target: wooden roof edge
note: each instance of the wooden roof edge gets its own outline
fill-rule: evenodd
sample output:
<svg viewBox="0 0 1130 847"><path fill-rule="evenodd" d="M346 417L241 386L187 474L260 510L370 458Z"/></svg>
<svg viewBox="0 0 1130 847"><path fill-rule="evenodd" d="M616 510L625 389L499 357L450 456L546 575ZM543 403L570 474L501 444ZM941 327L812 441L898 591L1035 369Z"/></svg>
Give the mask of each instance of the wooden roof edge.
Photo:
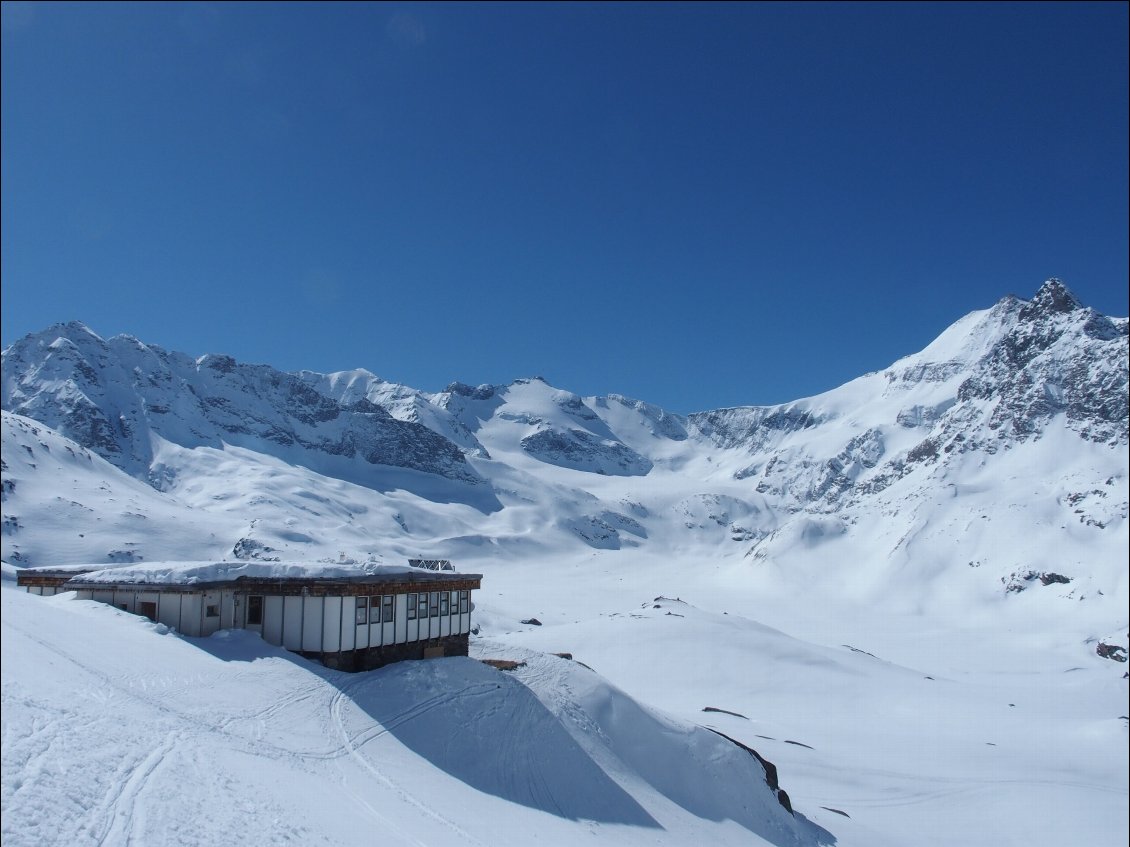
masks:
<svg viewBox="0 0 1130 847"><path fill-rule="evenodd" d="M17 572L16 577L17 585L60 585L78 576L93 572L97 568L89 568L84 570L46 569L22 569Z"/></svg>
<svg viewBox="0 0 1130 847"><path fill-rule="evenodd" d="M300 594L305 589L312 589L319 594L327 594L327 588L362 588L368 586L394 586L402 589L401 593L411 593L414 589L447 585L457 589L481 589L482 575L445 572L428 572L423 578L413 573L403 573L390 575L335 578L301 577L254 577L242 576L232 580L187 583L119 581L83 581L80 575L70 580L58 583L69 589L157 591L188 593L207 590L234 589L244 592L252 590L270 593L267 589L283 589L283 594Z"/></svg>

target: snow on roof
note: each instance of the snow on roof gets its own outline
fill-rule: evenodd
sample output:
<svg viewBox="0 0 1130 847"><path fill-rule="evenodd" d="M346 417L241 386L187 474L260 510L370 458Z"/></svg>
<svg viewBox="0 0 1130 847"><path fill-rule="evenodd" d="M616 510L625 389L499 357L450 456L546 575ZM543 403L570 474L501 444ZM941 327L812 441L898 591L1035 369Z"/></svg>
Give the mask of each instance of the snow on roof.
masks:
<svg viewBox="0 0 1130 847"><path fill-rule="evenodd" d="M408 566L368 562L358 564L306 562L225 561L221 562L159 562L110 566L95 565L74 569L80 572L86 570L81 577L82 583L191 585L233 581L242 578L262 580L328 580L404 577L412 579L442 579L441 575ZM446 573L448 578L457 574Z"/></svg>

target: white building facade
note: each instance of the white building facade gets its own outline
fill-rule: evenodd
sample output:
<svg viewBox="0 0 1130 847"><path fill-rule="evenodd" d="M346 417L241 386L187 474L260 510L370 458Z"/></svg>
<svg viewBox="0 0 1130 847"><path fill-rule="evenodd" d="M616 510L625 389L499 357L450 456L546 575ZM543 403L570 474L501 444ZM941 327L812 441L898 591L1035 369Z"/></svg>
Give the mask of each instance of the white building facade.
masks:
<svg viewBox="0 0 1130 847"><path fill-rule="evenodd" d="M481 586L481 575L400 568L391 572L342 577L246 577L205 582L160 581L158 573L143 581L127 574L116 580L114 570L91 572L27 570L17 575L17 582L31 593L47 595L74 590L79 598L99 601L166 625L187 636L206 637L222 629L244 629L259 632L265 641L341 670L366 670L399 660L467 654L472 612L471 591Z"/></svg>

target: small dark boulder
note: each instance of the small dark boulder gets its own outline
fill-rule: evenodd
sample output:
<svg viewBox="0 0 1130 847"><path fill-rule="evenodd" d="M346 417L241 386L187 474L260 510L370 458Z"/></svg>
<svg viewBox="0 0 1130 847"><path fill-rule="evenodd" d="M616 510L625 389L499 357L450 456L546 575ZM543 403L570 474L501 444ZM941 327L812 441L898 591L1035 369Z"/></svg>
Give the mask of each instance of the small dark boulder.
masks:
<svg viewBox="0 0 1130 847"><path fill-rule="evenodd" d="M542 624L537 618L531 617L532 618L521 620L520 622L525 625L541 626Z"/></svg>
<svg viewBox="0 0 1130 847"><path fill-rule="evenodd" d="M720 713L730 715L748 720L748 717L742 714L724 709L718 708L719 707L706 706L701 710L704 712Z"/></svg>
<svg viewBox="0 0 1130 847"><path fill-rule="evenodd" d="M501 671L511 671L526 666L526 662L520 661L501 659L481 659L482 663Z"/></svg>
<svg viewBox="0 0 1130 847"><path fill-rule="evenodd" d="M1119 645L1113 645L1100 642L1096 648L1096 652L1100 657L1119 662L1127 662L1127 650Z"/></svg>
<svg viewBox="0 0 1130 847"><path fill-rule="evenodd" d="M1071 578L1054 572L1044 572L1039 575L1040 582L1045 586L1053 584L1068 584L1071 582Z"/></svg>

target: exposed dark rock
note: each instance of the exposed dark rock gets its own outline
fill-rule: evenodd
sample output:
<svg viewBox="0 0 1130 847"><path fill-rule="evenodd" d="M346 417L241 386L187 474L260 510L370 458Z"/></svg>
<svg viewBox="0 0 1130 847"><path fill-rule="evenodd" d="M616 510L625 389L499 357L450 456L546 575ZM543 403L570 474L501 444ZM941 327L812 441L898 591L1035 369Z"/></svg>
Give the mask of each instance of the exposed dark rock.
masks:
<svg viewBox="0 0 1130 847"><path fill-rule="evenodd" d="M717 410L692 414L687 419L692 428L723 448L742 447L754 451L759 450L775 437L818 425L822 420L810 411L790 406L780 407L744 407Z"/></svg>
<svg viewBox="0 0 1130 847"><path fill-rule="evenodd" d="M930 461L935 460L938 456L939 452L937 442L933 439L928 438L921 442L909 451L907 455L908 462Z"/></svg>
<svg viewBox="0 0 1130 847"><path fill-rule="evenodd" d="M521 620L520 622L525 625L541 626L543 624L537 619L532 617L532 618Z"/></svg>
<svg viewBox="0 0 1130 847"><path fill-rule="evenodd" d="M444 389L446 393L453 394L477 400L488 400L495 396L497 390L495 386L486 384L474 387L458 382L453 382Z"/></svg>
<svg viewBox="0 0 1130 847"><path fill-rule="evenodd" d="M223 373L232 373L236 368L237 364L235 359L231 356L223 355L210 354L203 357L201 361L201 366Z"/></svg>
<svg viewBox="0 0 1130 847"><path fill-rule="evenodd" d="M275 549L253 539L244 537L238 540L233 547L233 555L238 559L242 560L279 561L279 556L270 556L269 554L277 552Z"/></svg>
<svg viewBox="0 0 1130 847"><path fill-rule="evenodd" d="M482 663L502 671L511 671L526 666L526 661L520 661L501 659L480 659Z"/></svg>
<svg viewBox="0 0 1130 847"><path fill-rule="evenodd" d="M523 450L535 458L553 465L615 476L645 476L652 468L652 462L620 442L606 438L601 438L588 431L577 429L562 431L551 429L543 429L522 439L521 444Z"/></svg>
<svg viewBox="0 0 1130 847"><path fill-rule="evenodd" d="M1072 581L1070 577L1053 572L1038 572L1033 570L1015 572L1006 577L1002 577L1001 581L1005 584L1005 591L1011 593L1019 593L1038 580L1044 586L1056 584L1068 584Z"/></svg>
<svg viewBox="0 0 1130 847"><path fill-rule="evenodd" d="M702 712L715 713L721 713L749 720L747 716L728 710L710 706L702 708Z"/></svg>
<svg viewBox="0 0 1130 847"><path fill-rule="evenodd" d="M1021 311L1020 316L1022 320L1034 320L1047 313L1067 313L1083 307L1075 296L1059 278L1051 278L1046 280L1029 303Z"/></svg>
<svg viewBox="0 0 1130 847"><path fill-rule="evenodd" d="M1119 645L1113 645L1101 642L1096 647L1096 652L1100 657L1112 660L1118 662L1128 662L1127 650Z"/></svg>
<svg viewBox="0 0 1130 847"><path fill-rule="evenodd" d="M783 808L791 814L795 814L794 813L788 793L783 789L778 789L776 794L778 801Z"/></svg>

